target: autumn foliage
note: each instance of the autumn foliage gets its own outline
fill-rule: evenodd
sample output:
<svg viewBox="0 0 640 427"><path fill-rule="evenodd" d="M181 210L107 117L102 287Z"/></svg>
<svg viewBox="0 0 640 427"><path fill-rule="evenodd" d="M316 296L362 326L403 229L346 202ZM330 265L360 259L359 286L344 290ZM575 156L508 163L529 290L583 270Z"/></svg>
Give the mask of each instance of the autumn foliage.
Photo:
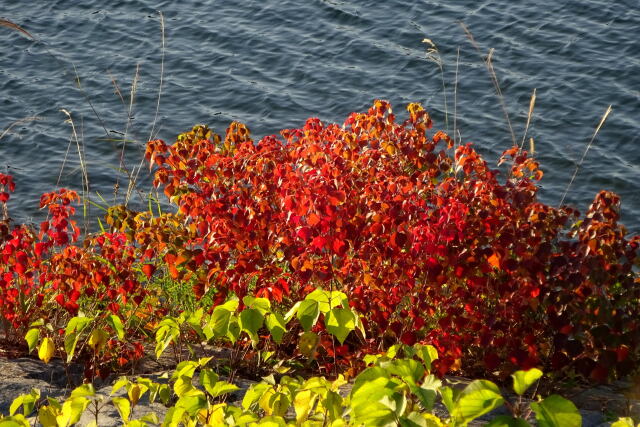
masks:
<svg viewBox="0 0 640 427"><path fill-rule="evenodd" d="M499 163L507 164L500 170L491 168L470 144L458 145L443 132L432 132L430 115L418 104L408 105L409 119L399 123L387 102L377 100L367 113L352 113L342 126L309 119L301 129L289 129L255 142L244 124L232 122L223 139L204 125L180 135L172 146L160 140L148 142L146 156L155 172L154 182L177 208L176 213L135 212L121 205L111 208L106 218L112 232L87 237L82 247L73 244L79 233L71 218L75 193L63 190L43 196L42 206L49 209L50 219L42 224L39 234L23 225L10 229L7 221L0 224L0 300L3 316L18 328L48 301L73 314L83 298L91 298L115 314L126 304L143 308L148 294L145 284L162 275L192 284L196 296L211 295L216 305L231 295L265 297L284 307L302 299L317 287L345 292L353 308L362 314L367 337L353 337L336 351L329 341L320 342L320 350L346 364L397 342L434 344L441 356L435 365L441 374L451 370L504 372L537 366L556 373L571 369L598 381L632 372L640 356L640 280L637 272L639 236L630 237L618 222L620 199L610 192L600 192L584 216L569 207L557 208L538 202L536 182L543 176L536 159L517 147L505 151ZM7 202L11 177L0 175L0 204Z"/></svg>

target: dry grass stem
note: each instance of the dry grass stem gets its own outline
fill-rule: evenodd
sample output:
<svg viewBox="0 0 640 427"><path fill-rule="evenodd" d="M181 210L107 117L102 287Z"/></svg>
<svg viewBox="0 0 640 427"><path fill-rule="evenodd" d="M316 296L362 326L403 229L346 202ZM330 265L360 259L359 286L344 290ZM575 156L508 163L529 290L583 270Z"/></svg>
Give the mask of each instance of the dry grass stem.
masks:
<svg viewBox="0 0 640 427"><path fill-rule="evenodd" d="M486 59L482 58L487 69L502 108L508 127L512 141L512 145L516 147L516 138L506 106L505 100L501 90L497 76L492 63L492 56L495 49L490 49ZM459 23L465 32L470 41L480 56L482 57L481 49L467 26L462 22Z"/></svg>
<svg viewBox="0 0 640 427"><path fill-rule="evenodd" d="M160 76L155 114L148 140L153 140L159 112L162 93L164 77L165 47L165 29L164 18L162 12L158 12L160 18L161 34L161 53ZM134 187L136 183L145 160L144 155L136 169L134 166L133 177L133 185ZM129 185L125 199L124 205L127 206L131 196L133 186Z"/></svg>
<svg viewBox="0 0 640 427"><path fill-rule="evenodd" d="M3 137L9 133L12 128L18 125L29 122L43 120L42 117L36 116L30 116L15 121L8 126L0 135L0 139L1 141Z"/></svg>
<svg viewBox="0 0 640 427"><path fill-rule="evenodd" d="M440 71L443 91L443 95L445 115L445 125L447 132L449 131L448 120L448 109L446 91L446 86L444 77L444 73L443 69L444 63L437 47L431 39L426 38L421 41L427 45L426 58L434 62L438 67Z"/></svg>
<svg viewBox="0 0 640 427"><path fill-rule="evenodd" d="M0 18L0 26L2 26L19 31L20 32L28 37L33 40L37 40L35 37L22 27L8 20Z"/></svg>
<svg viewBox="0 0 640 427"><path fill-rule="evenodd" d="M526 124L520 147L520 150L522 150L524 145L529 126L530 125L534 109L536 100L536 88L534 88L530 101L529 107Z"/></svg>
<svg viewBox="0 0 640 427"><path fill-rule="evenodd" d="M610 104L609 106L604 114L595 130L595 131L586 147L580 160L577 164L573 174L564 192L560 201L559 206L562 206L570 188L574 181L582 164L584 161L588 152L594 141L596 137L612 110L612 106Z"/></svg>

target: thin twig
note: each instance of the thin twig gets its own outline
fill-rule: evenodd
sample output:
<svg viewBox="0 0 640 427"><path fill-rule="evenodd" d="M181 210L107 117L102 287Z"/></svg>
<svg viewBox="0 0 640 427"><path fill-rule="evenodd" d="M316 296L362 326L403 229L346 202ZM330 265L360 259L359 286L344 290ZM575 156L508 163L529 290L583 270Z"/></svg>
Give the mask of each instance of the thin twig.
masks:
<svg viewBox="0 0 640 427"><path fill-rule="evenodd" d="M513 146L516 146L516 138L511 123L504 98L494 69L492 63L492 56L495 49L490 49L486 59L482 59L488 71L501 105L508 127L511 137ZM481 49L468 28L463 22L459 22L459 23L465 32L470 41L480 56L482 57Z"/></svg>
<svg viewBox="0 0 640 427"><path fill-rule="evenodd" d="M612 105L609 105L606 111L602 117L584 152L574 171L569 183L566 188L564 193L560 201L559 206L562 206L570 188L575 179L582 164L585 159L588 152L596 137L611 111L612 111Z"/></svg>

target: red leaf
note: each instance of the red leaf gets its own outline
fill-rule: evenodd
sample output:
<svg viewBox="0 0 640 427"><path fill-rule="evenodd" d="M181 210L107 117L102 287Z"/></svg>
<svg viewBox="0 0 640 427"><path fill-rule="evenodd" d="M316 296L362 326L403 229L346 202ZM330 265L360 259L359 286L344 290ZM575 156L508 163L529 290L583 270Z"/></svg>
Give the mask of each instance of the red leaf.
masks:
<svg viewBox="0 0 640 427"><path fill-rule="evenodd" d="M148 278L146 279L150 279L154 272L155 272L156 268L154 265L150 264L145 264L142 266L142 270L145 275Z"/></svg>

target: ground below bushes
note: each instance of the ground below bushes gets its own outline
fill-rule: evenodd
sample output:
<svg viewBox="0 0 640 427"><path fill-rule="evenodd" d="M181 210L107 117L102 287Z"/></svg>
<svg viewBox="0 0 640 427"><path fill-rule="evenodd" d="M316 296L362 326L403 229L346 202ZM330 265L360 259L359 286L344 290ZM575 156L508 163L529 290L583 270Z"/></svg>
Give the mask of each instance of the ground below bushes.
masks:
<svg viewBox="0 0 640 427"><path fill-rule="evenodd" d="M27 357L11 358L0 353L0 413L8 415L10 405L14 398L23 393L29 393L32 388L40 389L42 397L64 398L71 391L67 386L67 373L61 360L57 359L53 360L47 365L36 359ZM563 396L572 400L581 411L585 427L607 426L618 416L629 416L640 417L640 381L619 381L609 385L602 385L589 388L577 387L563 391ZM135 376L145 376L157 381L159 376L171 370L150 358L137 365ZM132 412L132 419L140 418L150 412L155 412L161 420L168 409L158 402L151 404L144 397ZM120 426L121 421L114 405L108 404L100 411L99 426ZM234 382L241 389L230 396L229 402L240 403L245 392L255 381L236 377ZM111 390L111 382L96 385L96 392L108 400ZM485 424L496 415L507 412L502 408L470 424L478 426ZM463 386L472 380L466 378L449 376L445 378L447 383ZM95 418L87 410L78 425L84 426ZM81 379L80 371L76 372L70 371L69 375L75 382ZM446 416L445 408L441 405L435 408L436 415ZM343 390L346 396L350 389L348 385ZM119 390L115 396L124 395L124 390Z"/></svg>

